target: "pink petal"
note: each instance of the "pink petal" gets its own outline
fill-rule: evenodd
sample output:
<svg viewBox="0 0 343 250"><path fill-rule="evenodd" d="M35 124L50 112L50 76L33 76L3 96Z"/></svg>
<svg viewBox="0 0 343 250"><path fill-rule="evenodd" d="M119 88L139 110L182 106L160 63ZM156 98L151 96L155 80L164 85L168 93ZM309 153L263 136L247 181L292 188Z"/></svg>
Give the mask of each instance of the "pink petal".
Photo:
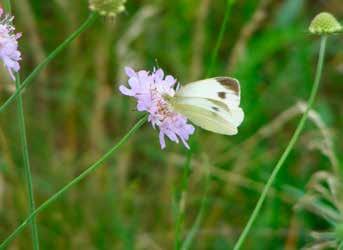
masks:
<svg viewBox="0 0 343 250"><path fill-rule="evenodd" d="M158 80L162 80L164 76L164 73L162 69L158 69L155 73L155 78Z"/></svg>
<svg viewBox="0 0 343 250"><path fill-rule="evenodd" d="M175 84L176 83L176 79L170 75L169 75L167 76L166 76L165 80L168 85L171 86Z"/></svg>
<svg viewBox="0 0 343 250"><path fill-rule="evenodd" d="M137 91L139 87L139 82L137 78L135 76L134 78L130 78L128 81L129 85L133 91Z"/></svg>
<svg viewBox="0 0 343 250"><path fill-rule="evenodd" d="M122 84L119 88L119 90L123 95L132 96L133 96L133 94L132 90L129 89L123 85Z"/></svg>
<svg viewBox="0 0 343 250"><path fill-rule="evenodd" d="M189 151L190 147L186 141L186 139L185 141L182 137L181 139L185 147L186 147Z"/></svg>
<svg viewBox="0 0 343 250"><path fill-rule="evenodd" d="M161 131L159 134L159 138L161 149L164 149L166 146L164 135Z"/></svg>
<svg viewBox="0 0 343 250"><path fill-rule="evenodd" d="M135 77L136 76L136 72L130 67L125 67L125 71L128 77Z"/></svg>

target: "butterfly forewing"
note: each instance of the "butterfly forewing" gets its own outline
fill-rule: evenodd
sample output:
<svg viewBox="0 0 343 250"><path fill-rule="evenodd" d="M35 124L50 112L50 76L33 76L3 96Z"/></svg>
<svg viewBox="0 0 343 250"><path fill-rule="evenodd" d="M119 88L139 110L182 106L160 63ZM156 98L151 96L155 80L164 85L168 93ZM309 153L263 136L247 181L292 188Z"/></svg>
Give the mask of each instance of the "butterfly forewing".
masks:
<svg viewBox="0 0 343 250"><path fill-rule="evenodd" d="M244 118L244 114L240 106L240 86L238 80L228 77L217 77L193 82L181 87L177 91L175 96L173 99L173 106L175 110L185 116L196 125L204 129L217 133L229 135L233 135L237 133L237 128L242 122Z"/></svg>
<svg viewBox="0 0 343 250"><path fill-rule="evenodd" d="M238 80L230 77L217 77L193 82L181 87L176 94L176 96L181 97L204 98L221 102L226 105L229 109L233 107L238 107L240 104L240 86Z"/></svg>

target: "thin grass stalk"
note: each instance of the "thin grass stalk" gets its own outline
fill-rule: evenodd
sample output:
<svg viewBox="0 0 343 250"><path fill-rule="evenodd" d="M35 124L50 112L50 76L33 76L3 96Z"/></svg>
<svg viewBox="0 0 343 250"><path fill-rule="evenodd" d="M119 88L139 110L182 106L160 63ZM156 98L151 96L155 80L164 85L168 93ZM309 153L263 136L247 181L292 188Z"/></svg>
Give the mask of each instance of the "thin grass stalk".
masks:
<svg viewBox="0 0 343 250"><path fill-rule="evenodd" d="M28 195L29 211L29 215L35 210L35 206L33 186L32 176L31 171L29 154L28 147L26 132L24 111L22 97L20 94L17 101L17 112L19 128L19 132L21 144L21 148L24 165L24 173L26 181L27 191ZM33 249L38 250L40 249L39 244L39 240L38 229L35 217L34 217L28 222L31 226L31 234ZM3 2L5 9L7 13L11 13L11 4L10 0L4 0ZM20 77L19 73L15 73L15 81L16 89L20 89Z"/></svg>
<svg viewBox="0 0 343 250"><path fill-rule="evenodd" d="M196 235L200 228L202 222L204 218L209 200L208 194L210 185L210 181L211 177L209 172L206 177L205 184L205 189L204 194L202 198L200 208L194 223L191 228L191 229L187 235L182 245L181 250L187 250L191 249L191 246Z"/></svg>
<svg viewBox="0 0 343 250"><path fill-rule="evenodd" d="M217 39L215 47L212 53L211 58L210 65L207 72L207 77L211 76L213 73L216 62L217 61L218 53L224 37L224 34L226 30L228 22L231 12L232 7L235 2L235 0L227 0L227 5L225 15L223 21L221 25L220 32Z"/></svg>
<svg viewBox="0 0 343 250"><path fill-rule="evenodd" d="M185 163L183 167L184 170L181 182L181 187L180 185L179 190L176 190L175 198L176 204L175 209L176 213L175 234L174 249L177 250L181 249L181 242L182 244L181 236L182 230L183 220L185 216L185 210L186 194L189 184L189 179L191 172L191 166L192 152L190 149L187 153L187 155Z"/></svg>
<svg viewBox="0 0 343 250"><path fill-rule="evenodd" d="M145 114L118 142L94 163L90 166L78 176L68 183L37 208L33 212L2 242L0 246L0 250L5 249L8 244L15 239L18 234L26 227L32 219L34 217L45 209L55 201L62 196L74 186L80 182L103 165L102 164L116 151L127 142L130 137L147 121L147 117Z"/></svg>
<svg viewBox="0 0 343 250"><path fill-rule="evenodd" d="M322 73L325 55L325 52L327 37L322 35L321 40L320 49L318 62L317 66L315 80L311 92L310 96L307 103L307 107L293 135L281 157L278 161L262 192L258 201L246 225L237 242L234 247L234 250L239 250L246 239L247 236L262 207L264 201L270 188L287 158L294 147L305 125L317 94Z"/></svg>
<svg viewBox="0 0 343 250"><path fill-rule="evenodd" d="M53 51L38 65L22 83L18 89L0 106L0 112L1 112L18 97L25 87L27 87L33 80L51 61L62 51L74 40L82 33L97 19L98 15L95 13L91 13L84 23L74 32L65 40Z"/></svg>
<svg viewBox="0 0 343 250"><path fill-rule="evenodd" d="M226 10L224 18L222 22L219 34L216 43L215 47L212 53L210 65L206 75L207 78L212 75L216 60L217 60L219 49L222 43L230 15L232 7L235 1L236 0L227 0ZM181 199L185 199L185 195L188 188L189 178L191 170L191 162L194 151L194 143L196 134L190 139L190 149L187 153L186 160L184 165L184 169L181 188L183 188L179 191L180 195L179 200L176 200L178 203L186 201ZM176 210L176 215L175 238L174 249L179 250L181 246L182 222L184 215L184 211L180 210L181 204L178 204ZM191 234L186 236L186 246L190 245L196 234L204 216L206 207L203 201L200 210L201 216L197 217L195 223L192 227ZM206 190L204 200L207 204L207 192Z"/></svg>
<svg viewBox="0 0 343 250"><path fill-rule="evenodd" d="M18 120L22 151L22 155L24 163L24 172L26 181L28 196L29 210L30 215L35 209L34 193L32 177L30 163L27 140L25 124L25 119L23 105L22 97L20 94L17 99ZM38 229L35 216L33 216L29 223L31 226L31 234L33 245L33 250L40 250L39 244L39 240ZM16 75L16 89L20 89L20 77L18 73Z"/></svg>

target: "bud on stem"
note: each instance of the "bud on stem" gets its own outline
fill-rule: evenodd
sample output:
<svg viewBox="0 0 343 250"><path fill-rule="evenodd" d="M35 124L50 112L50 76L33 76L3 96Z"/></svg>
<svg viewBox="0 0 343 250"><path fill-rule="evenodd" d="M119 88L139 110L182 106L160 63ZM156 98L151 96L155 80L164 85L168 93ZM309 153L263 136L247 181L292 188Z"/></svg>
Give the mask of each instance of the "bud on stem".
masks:
<svg viewBox="0 0 343 250"><path fill-rule="evenodd" d="M309 27L309 31L313 34L323 35L327 35L336 33L341 32L343 31L343 27L342 26L332 14L326 12L322 12L314 17Z"/></svg>
<svg viewBox="0 0 343 250"><path fill-rule="evenodd" d="M91 10L96 12L103 16L114 17L125 10L125 6L126 0L89 0L89 7Z"/></svg>

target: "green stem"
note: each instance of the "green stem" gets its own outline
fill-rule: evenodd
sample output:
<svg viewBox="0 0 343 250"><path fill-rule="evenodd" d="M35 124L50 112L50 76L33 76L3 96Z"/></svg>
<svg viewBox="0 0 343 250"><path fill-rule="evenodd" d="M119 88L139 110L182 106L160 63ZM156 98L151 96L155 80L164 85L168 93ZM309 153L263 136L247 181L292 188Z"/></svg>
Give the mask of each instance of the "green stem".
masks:
<svg viewBox="0 0 343 250"><path fill-rule="evenodd" d="M0 248L1 250L5 248L25 227L37 214L41 212L46 208L52 203L59 198L75 185L88 176L100 167L101 167L103 163L131 137L147 120L147 116L142 117L129 131L124 137L109 150L98 160L78 176L71 181L52 196L42 204L27 217L8 237L1 243Z"/></svg>
<svg viewBox="0 0 343 250"><path fill-rule="evenodd" d="M327 38L326 36L322 36L321 41L319 56L316 72L315 80L312 88L310 96L307 103L307 107L290 141L278 162L277 163L262 192L260 197L249 219L249 220L235 245L234 250L240 249L246 238L250 230L260 211L267 194L269 190L280 170L294 146L298 139L303 129L307 119L310 111L313 105L318 90L322 72L325 55L326 42Z"/></svg>
<svg viewBox="0 0 343 250"><path fill-rule="evenodd" d="M32 176L31 171L27 140L25 124L25 119L23 105L22 96L19 94L17 104L17 111L19 127L19 131L21 143L22 151L22 155L24 163L24 173L26 180L27 189L28 195L29 211L30 215L35 209L35 205ZM31 224L31 233L33 248L35 250L39 250L39 241L38 230L36 221L35 217L31 217L33 218L28 222ZM7 13L11 13L11 4L10 0L3 0L4 8ZM16 89L20 89L20 77L19 73L16 73L15 78Z"/></svg>
<svg viewBox="0 0 343 250"><path fill-rule="evenodd" d="M18 117L21 143L22 149L22 153L24 164L24 171L26 180L28 196L29 207L29 211L30 215L35 209L35 206L33 186L32 177L31 173L29 157L27 140L25 124L25 120L23 106L22 97L20 94L17 101ZM38 230L36 220L34 216L30 221L31 227L31 234L33 243L33 247L35 250L39 250L39 243ZM20 86L20 77L18 73L16 75L16 88L18 89Z"/></svg>
<svg viewBox="0 0 343 250"><path fill-rule="evenodd" d="M211 177L209 172L206 177L205 184L205 190L201 203L200 207L199 212L193 225L191 229L187 235L186 238L183 243L181 248L182 250L186 250L191 249L191 245L199 229L204 218L208 203L208 195L210 184L210 179Z"/></svg>
<svg viewBox="0 0 343 250"><path fill-rule="evenodd" d="M192 152L190 149L187 153L187 155L186 160L183 169L183 174L180 188L176 192L176 214L175 235L175 239L174 248L175 250L179 250L181 247L181 236L182 226L185 210L184 212L184 207L186 196L186 192L188 188L189 183L189 179L191 171L191 164Z"/></svg>
<svg viewBox="0 0 343 250"><path fill-rule="evenodd" d="M212 54L209 68L207 73L207 77L211 76L213 72L214 68L218 55L219 50L221 45L228 22L231 11L233 5L235 0L227 0L227 5L225 15L223 21L221 25L220 31L214 50Z"/></svg>
<svg viewBox="0 0 343 250"><path fill-rule="evenodd" d="M47 65L64 49L75 39L91 25L96 19L98 15L95 13L93 13L89 15L89 16L83 24L64 41L53 51L38 65L22 83L19 89L16 90L0 107L0 112L1 112L10 104L14 101L23 90L24 88L28 86L37 75L41 72L43 68Z"/></svg>
<svg viewBox="0 0 343 250"><path fill-rule="evenodd" d="M186 242L181 245L182 220L184 216L184 212L180 208L180 204L178 204L177 212L176 217L175 236L175 240L174 249L179 250L182 246L182 248L190 246L192 241L195 236L204 216L206 207L205 204L206 202L207 204L206 191L204 201L201 206L201 216L197 217L196 221L193 227L192 226L191 234L187 235ZM227 5L224 18L222 22L219 34L213 51L211 57L210 65L208 70L205 77L209 77L212 75L216 60L217 60L219 50L222 43L225 31L227 26L234 0L227 0ZM193 135L190 141L191 148L187 153L184 169L183 177L181 186L181 190L179 192L179 200L176 201L179 203L184 201L186 192L188 188L189 177L191 170L191 160L194 153L193 151L193 147L196 135Z"/></svg>

